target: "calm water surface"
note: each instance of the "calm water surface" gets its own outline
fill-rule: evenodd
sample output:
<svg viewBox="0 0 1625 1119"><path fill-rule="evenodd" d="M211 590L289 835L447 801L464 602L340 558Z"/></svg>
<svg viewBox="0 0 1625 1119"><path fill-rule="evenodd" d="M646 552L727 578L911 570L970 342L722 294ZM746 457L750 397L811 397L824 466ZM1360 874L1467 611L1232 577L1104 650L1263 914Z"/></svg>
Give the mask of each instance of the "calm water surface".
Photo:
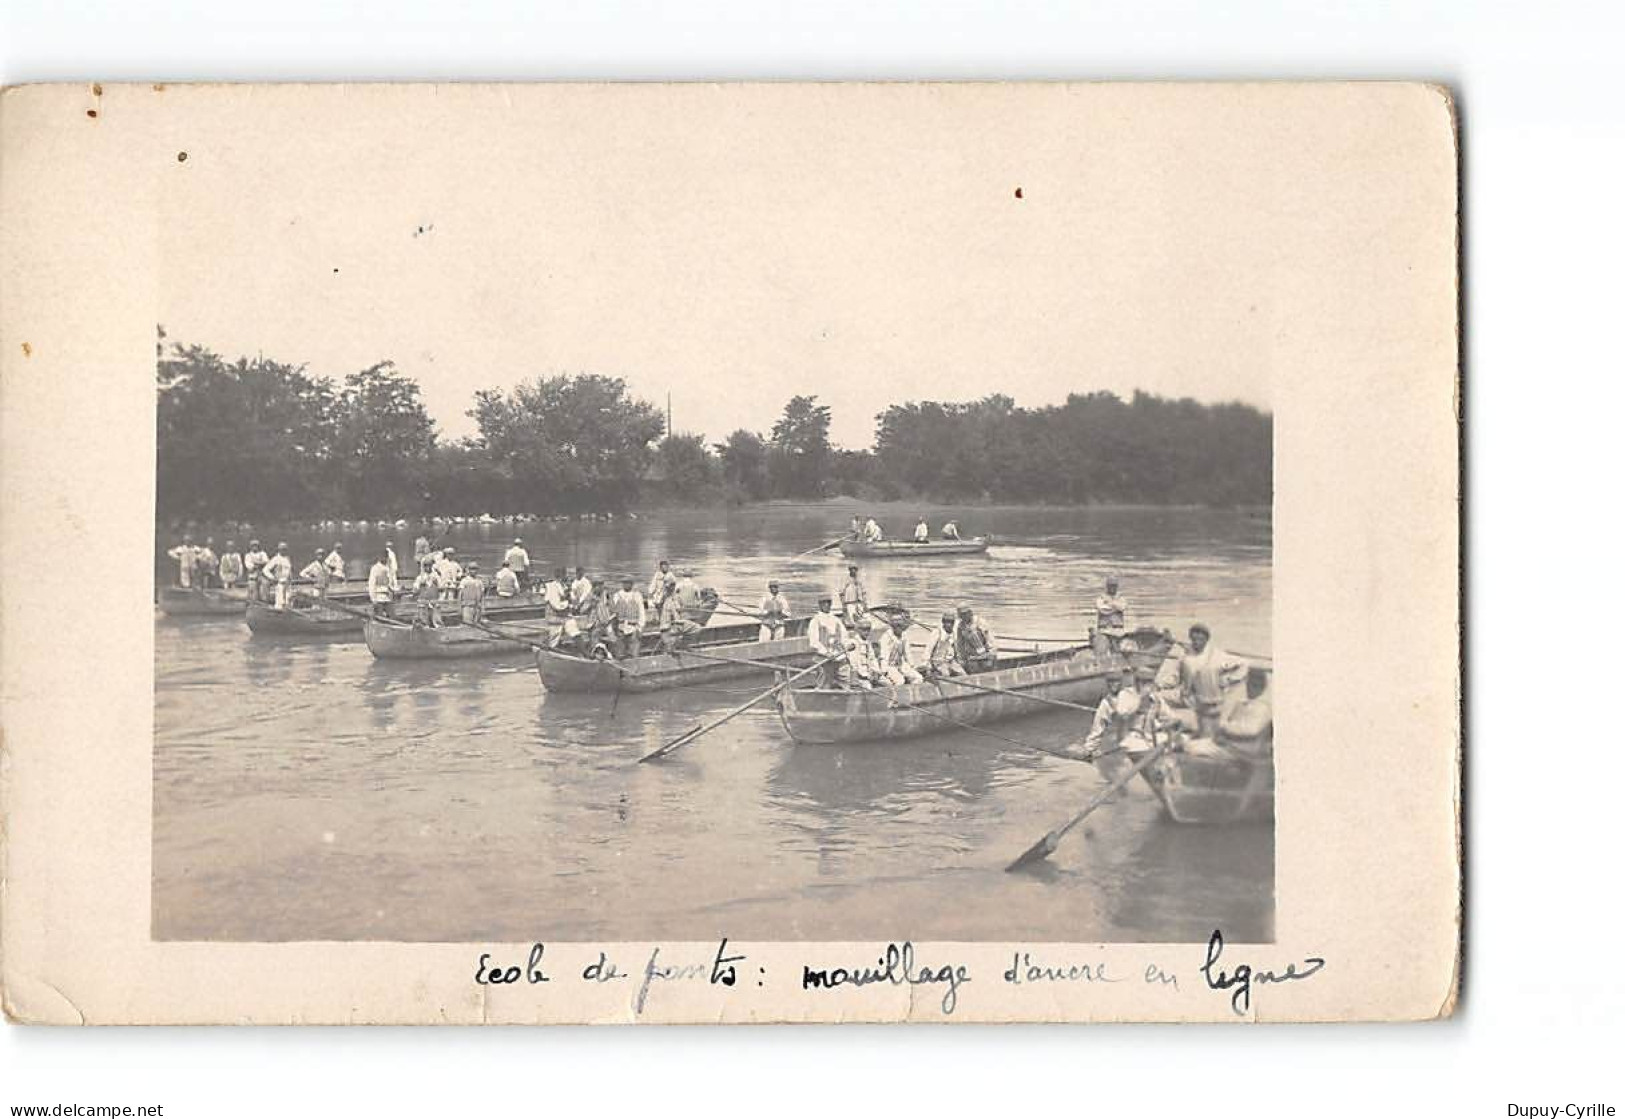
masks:
<svg viewBox="0 0 1625 1119"><path fill-rule="evenodd" d="M1142 783L1094 814L1036 874L1005 875L1008 860L1082 807L1102 783L1093 769L958 730L900 743L840 747L792 746L769 706L743 715L659 764L635 765L638 755L766 687L755 682L621 699L545 694L527 661L376 662L363 645L253 639L240 621L157 620L154 786L154 934L161 939L287 940L886 939L1081 941L1202 941L1216 924L1237 940L1273 938L1273 828L1186 829L1166 821ZM1135 621L1182 628L1200 617L1229 649L1270 653L1270 530L1267 518L1216 510L953 510L964 530L1016 536L1037 546L994 547L987 558L873 561L863 569L872 600L905 603L922 617L961 600L976 604L1001 636L1065 637L1086 632L1088 608L1108 571L1119 574ZM534 559L647 578L662 555L690 565L727 599L755 602L769 576L779 578L798 613L845 576L839 555L788 559L840 532L852 508L767 508L523 529ZM994 729L1019 740L1056 746L1083 736L1084 717L1064 713L1002 723ZM512 528L459 528L457 548L495 565ZM343 534L353 566L382 533ZM333 539L276 529L300 554ZM898 507L882 519L899 535L917 509Z"/></svg>

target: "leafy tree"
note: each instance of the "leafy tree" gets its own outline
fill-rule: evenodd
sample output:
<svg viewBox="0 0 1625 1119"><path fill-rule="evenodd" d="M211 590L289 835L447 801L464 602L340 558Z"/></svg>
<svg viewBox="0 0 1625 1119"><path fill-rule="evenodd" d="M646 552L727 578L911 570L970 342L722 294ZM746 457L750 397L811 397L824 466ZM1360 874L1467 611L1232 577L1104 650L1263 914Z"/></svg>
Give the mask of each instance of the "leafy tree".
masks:
<svg viewBox="0 0 1625 1119"><path fill-rule="evenodd" d="M470 414L478 423L481 443L496 466L512 479L511 507L525 512L576 511L597 508L622 508L636 496L641 478L653 459L652 443L663 434L663 419L652 404L627 397L624 381L599 374L531 379L506 395L496 390L479 390Z"/></svg>
<svg viewBox="0 0 1625 1119"><path fill-rule="evenodd" d="M714 483L716 474L715 465L701 435L669 434L659 445L657 461L664 479L666 492L673 497L690 500L704 496Z"/></svg>
<svg viewBox="0 0 1625 1119"><path fill-rule="evenodd" d="M738 495L751 500L761 500L771 494L771 482L768 469L769 448L759 434L739 428L729 435L724 443L716 444L715 449L721 461L725 483Z"/></svg>
<svg viewBox="0 0 1625 1119"><path fill-rule="evenodd" d="M385 361L347 377L338 402L334 448L344 508L363 517L385 511L395 516L413 506L426 475L435 441L434 426L422 404L419 386L396 369L392 362Z"/></svg>
<svg viewBox="0 0 1625 1119"><path fill-rule="evenodd" d="M770 459L770 471L776 493L792 496L818 497L823 495L830 475L833 453L828 434L831 420L831 408L817 403L817 397L797 395L788 402L781 417L774 425L771 438L773 453Z"/></svg>

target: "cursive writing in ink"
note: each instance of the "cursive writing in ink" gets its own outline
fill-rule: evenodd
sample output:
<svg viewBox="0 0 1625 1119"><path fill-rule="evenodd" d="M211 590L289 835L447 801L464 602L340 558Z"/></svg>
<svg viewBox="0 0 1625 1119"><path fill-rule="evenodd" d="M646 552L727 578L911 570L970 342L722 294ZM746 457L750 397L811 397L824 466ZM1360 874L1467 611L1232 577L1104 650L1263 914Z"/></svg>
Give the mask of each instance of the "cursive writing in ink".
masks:
<svg viewBox="0 0 1625 1119"><path fill-rule="evenodd" d="M532 984L551 982L541 966L546 947L540 943L534 943L531 948L526 964L522 969L519 965L502 966L490 964L492 953L482 953L479 958L474 982L483 985L499 985L516 983L523 979Z"/></svg>
<svg viewBox="0 0 1625 1119"><path fill-rule="evenodd" d="M1298 964L1289 964L1284 971L1278 972L1258 969L1246 963L1236 965L1229 974L1217 967L1224 948L1224 940L1220 930L1215 929L1208 943L1205 962L1200 969L1210 990L1232 992L1230 1000L1233 1011L1239 1016L1244 1016L1250 1007L1251 993L1254 984L1281 983L1309 978L1324 967L1325 959L1317 957L1309 957L1302 961L1304 966L1301 971Z"/></svg>
<svg viewBox="0 0 1625 1119"><path fill-rule="evenodd" d="M941 1003L943 1014L952 1014L957 1004L957 991L962 984L971 982L965 965L946 964L934 969L924 966L916 967L912 942L907 940L901 947L890 942L874 967L818 969L803 965L802 989L806 990L819 988L832 989L845 985L860 987L876 983L919 985L942 983L948 985Z"/></svg>

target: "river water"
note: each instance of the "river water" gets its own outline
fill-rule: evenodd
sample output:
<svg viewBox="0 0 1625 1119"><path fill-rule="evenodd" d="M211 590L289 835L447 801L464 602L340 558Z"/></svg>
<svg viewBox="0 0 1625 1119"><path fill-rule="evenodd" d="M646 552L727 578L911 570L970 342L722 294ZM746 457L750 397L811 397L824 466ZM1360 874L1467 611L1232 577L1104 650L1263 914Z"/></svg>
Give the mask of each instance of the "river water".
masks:
<svg viewBox="0 0 1625 1119"><path fill-rule="evenodd" d="M377 662L362 643L322 644L252 637L240 620L157 619L153 928L157 939L470 941L887 939L1100 942L1202 942L1215 926L1237 941L1273 939L1273 828L1185 828L1167 821L1141 782L1095 813L1036 873L1004 874L1005 863L1082 807L1103 784L1093 769L956 729L897 744L793 747L769 707L749 712L658 764L635 765L638 756L766 687L754 681L641 697L545 695L529 661ZM1088 610L1108 571L1120 575L1134 625L1208 622L1221 646L1266 656L1270 651L1271 540L1268 516L1206 509L953 509L966 535L988 531L1024 541L980 558L869 561L863 569L871 601L904 603L923 619L958 601L972 602L1001 636L1063 637L1086 632ZM776 576L799 614L845 577L839 554L789 559L842 531L854 507L831 505L645 515L635 520L522 528L534 560L647 577L666 555L732 600L755 602ZM1082 737L1084 716L1048 713L996 726L1011 738L1054 746ZM460 526L449 539L494 568L513 527ZM289 540L296 557L334 538L291 528L257 535ZM880 507L881 521L903 536L919 507ZM340 533L354 565L382 533ZM395 534L408 557L414 530ZM925 509L935 529L948 511Z"/></svg>

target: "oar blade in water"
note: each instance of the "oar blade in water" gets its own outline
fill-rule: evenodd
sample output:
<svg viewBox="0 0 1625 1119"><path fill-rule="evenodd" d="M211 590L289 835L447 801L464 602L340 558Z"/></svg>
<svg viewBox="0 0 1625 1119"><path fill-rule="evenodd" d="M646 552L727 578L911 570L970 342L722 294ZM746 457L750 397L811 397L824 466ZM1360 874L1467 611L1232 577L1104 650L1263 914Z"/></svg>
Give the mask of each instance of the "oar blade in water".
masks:
<svg viewBox="0 0 1625 1119"><path fill-rule="evenodd" d="M1056 837L1052 834L1047 834L1019 856L1005 868L1006 872L1012 872L1045 860L1056 849L1057 843Z"/></svg>

